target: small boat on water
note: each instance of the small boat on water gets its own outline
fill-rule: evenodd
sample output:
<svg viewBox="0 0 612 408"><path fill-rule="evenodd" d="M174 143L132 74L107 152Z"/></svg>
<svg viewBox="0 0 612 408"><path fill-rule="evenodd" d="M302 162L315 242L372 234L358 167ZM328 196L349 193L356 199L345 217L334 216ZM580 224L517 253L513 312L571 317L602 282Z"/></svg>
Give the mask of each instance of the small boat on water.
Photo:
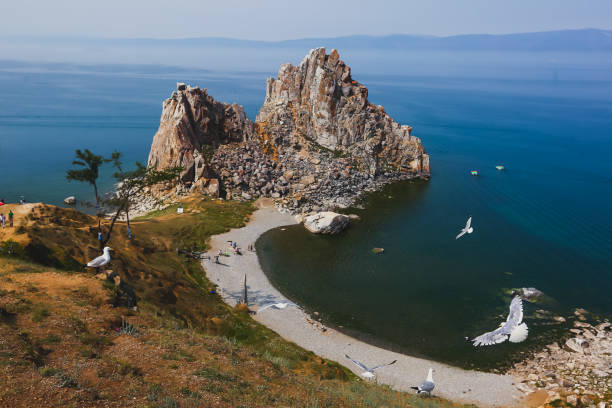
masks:
<svg viewBox="0 0 612 408"><path fill-rule="evenodd" d="M500 170L504 170L506 168L502 165L498 165L497 164L496 169L502 171Z"/></svg>
<svg viewBox="0 0 612 408"><path fill-rule="evenodd" d="M476 176L478 175L478 171L476 170L472 170L471 173L472 176Z"/></svg>

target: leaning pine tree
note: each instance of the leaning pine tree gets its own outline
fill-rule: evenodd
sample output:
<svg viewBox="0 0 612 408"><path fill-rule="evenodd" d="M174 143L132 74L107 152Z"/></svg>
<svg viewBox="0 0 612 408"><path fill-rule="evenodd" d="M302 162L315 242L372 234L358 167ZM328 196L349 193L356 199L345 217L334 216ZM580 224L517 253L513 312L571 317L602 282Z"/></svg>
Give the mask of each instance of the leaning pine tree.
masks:
<svg viewBox="0 0 612 408"><path fill-rule="evenodd" d="M110 159L106 159L102 156L94 154L88 149L83 150L77 149L75 153L75 160L71 163L82 168L68 170L66 176L67 180L72 181L86 182L93 186L96 200L96 211L98 219L98 237L101 233L101 215L100 198L98 190L97 181L99 174L99 167L105 163L112 161L112 156ZM102 240L99 240L100 250L102 250L104 246Z"/></svg>
<svg viewBox="0 0 612 408"><path fill-rule="evenodd" d="M114 152L112 158L114 165L118 170L114 176L117 181L117 187L116 191L111 198L107 200L108 204L116 209L111 221L110 225L102 242L103 246L107 244L111 237L115 223L119 218L122 212L124 212L129 223L129 208L136 199L144 194L147 189L157 184L175 180L180 174L183 169L180 167L173 167L160 170L153 168L146 167L140 163L136 163L136 169L132 171L123 171L120 160L121 154L117 152Z"/></svg>

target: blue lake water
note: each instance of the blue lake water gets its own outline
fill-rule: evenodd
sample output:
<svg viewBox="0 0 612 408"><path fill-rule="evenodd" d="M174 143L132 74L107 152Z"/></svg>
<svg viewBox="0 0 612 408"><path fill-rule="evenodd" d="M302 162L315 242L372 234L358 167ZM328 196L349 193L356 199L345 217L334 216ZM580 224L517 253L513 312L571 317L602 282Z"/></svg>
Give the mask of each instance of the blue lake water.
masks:
<svg viewBox="0 0 612 408"><path fill-rule="evenodd" d="M557 304L544 308L563 315L580 306L602 316L611 316L612 304L612 55L513 55L421 54L418 58L388 53L375 64L362 55L349 53L343 58L353 67L353 76L369 87L371 102L382 105L398 121L412 126L431 156L432 176L429 182L400 183L364 198L365 209L354 209L362 218L337 237L315 237L299 227L270 231L257 243L262 265L275 285L289 297L322 314L325 321L370 340L412 354L436 358L460 365L495 366L496 362L516 358L529 347L557 335L547 320L535 319L536 306L527 305L530 338L524 343L474 351L464 338L495 328L507 311L507 288L534 286L554 298ZM278 65L270 64L270 71L236 72L142 66L83 66L0 63L0 198L15 202L22 193L29 200L59 204L68 195L91 201L91 187L64 180L75 149L86 147L105 155L117 148L125 154L125 162L145 161L157 127L163 99L168 97L178 80L205 87L216 99L242 104L253 119L264 99L266 77L275 73ZM470 214L476 232L455 242L455 236ZM112 187L111 168L103 168L101 184L106 191ZM384 255L371 254L372 247L385 247ZM505 164L506 171L496 171L496 164ZM472 169L479 170L479 177L469 176Z"/></svg>

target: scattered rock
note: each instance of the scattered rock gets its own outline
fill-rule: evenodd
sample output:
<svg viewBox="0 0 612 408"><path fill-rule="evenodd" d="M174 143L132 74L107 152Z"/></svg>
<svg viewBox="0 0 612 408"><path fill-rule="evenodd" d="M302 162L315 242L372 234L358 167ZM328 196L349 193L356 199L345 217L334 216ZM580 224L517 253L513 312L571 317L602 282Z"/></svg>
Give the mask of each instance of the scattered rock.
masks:
<svg viewBox="0 0 612 408"><path fill-rule="evenodd" d="M544 295L541 291L537 289L532 287L527 287L529 288L521 288L521 294L523 298L524 299L530 301L534 301Z"/></svg>
<svg viewBox="0 0 612 408"><path fill-rule="evenodd" d="M571 338L566 341L565 345L566 349L570 351L579 353L583 353L585 348L586 348L590 345L585 340L577 338Z"/></svg>
<svg viewBox="0 0 612 408"><path fill-rule="evenodd" d="M349 216L328 211L313 214L308 216L304 219L304 225L310 232L318 234L336 234L344 230L349 223Z"/></svg>
<svg viewBox="0 0 612 408"><path fill-rule="evenodd" d="M566 397L566 402L571 405L576 406L578 403L578 396L571 394Z"/></svg>

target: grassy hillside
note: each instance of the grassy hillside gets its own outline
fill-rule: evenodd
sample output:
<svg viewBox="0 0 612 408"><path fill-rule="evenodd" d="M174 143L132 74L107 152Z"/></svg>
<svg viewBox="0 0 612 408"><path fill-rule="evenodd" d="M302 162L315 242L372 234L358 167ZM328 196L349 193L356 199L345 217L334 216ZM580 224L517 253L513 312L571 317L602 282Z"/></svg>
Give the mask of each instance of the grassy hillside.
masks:
<svg viewBox="0 0 612 408"><path fill-rule="evenodd" d="M98 254L95 233L88 229L96 223L94 218L73 210L44 205L12 206L17 218L15 227L0 231L0 395L0 406L21 407L51 406L64 407L276 407L454 407L453 403L395 392L386 387L362 381L342 366L318 357L285 340L256 322L243 310L230 308L215 294L199 263L184 256L177 249L206 248L207 237L244 224L253 208L249 203L192 200L184 202L185 214L177 215L173 208L134 221L132 228L136 238L129 242L124 224L118 226L110 244L115 250L111 264L112 274L94 275L94 271L85 271L81 265Z"/></svg>

